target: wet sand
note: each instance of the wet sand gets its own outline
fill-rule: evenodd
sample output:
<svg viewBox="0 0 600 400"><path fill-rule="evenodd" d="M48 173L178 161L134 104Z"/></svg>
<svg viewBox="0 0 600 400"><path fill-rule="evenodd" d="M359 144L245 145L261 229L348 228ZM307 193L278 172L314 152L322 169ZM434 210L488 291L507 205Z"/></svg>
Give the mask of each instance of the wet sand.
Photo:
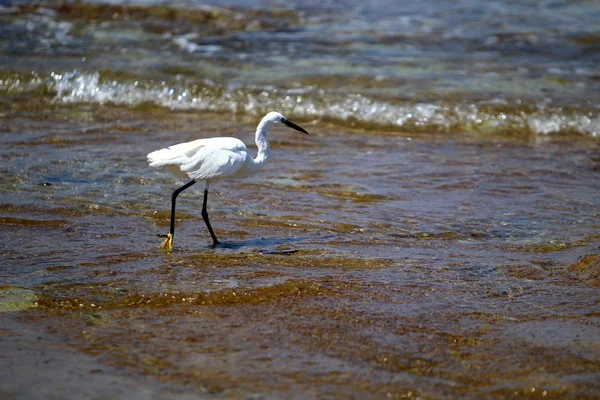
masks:
<svg viewBox="0 0 600 400"><path fill-rule="evenodd" d="M592 138L517 138L359 131L310 120L298 121L312 134L306 138L281 129L270 134L274 156L262 173L246 181L216 183L208 205L212 224L223 245L214 250L200 216L202 197L194 188L180 196L174 252L158 251L160 240L155 235L168 231L170 193L182 182L165 171L147 168L145 154L164 145L218 134L233 135L251 144L254 119L223 114L171 112L163 110L46 106L27 116L21 112L9 119L3 137L0 216L2 226L0 320L2 394L9 397L155 398L518 398L596 398L600 392L600 294L595 276L597 258L581 258L598 253L598 143Z"/></svg>
<svg viewBox="0 0 600 400"><path fill-rule="evenodd" d="M3 383L0 391L0 395L4 398L35 399L46 398L67 398L90 399L106 398L149 399L170 398L179 399L204 398L200 393L190 391L186 393L180 389L161 384L150 378L124 376L121 370L101 363L95 358L78 351L59 337L51 333L52 327L45 328L22 319L14 313L5 313L0 318L3 326L0 330L2 347L0 379Z"/></svg>

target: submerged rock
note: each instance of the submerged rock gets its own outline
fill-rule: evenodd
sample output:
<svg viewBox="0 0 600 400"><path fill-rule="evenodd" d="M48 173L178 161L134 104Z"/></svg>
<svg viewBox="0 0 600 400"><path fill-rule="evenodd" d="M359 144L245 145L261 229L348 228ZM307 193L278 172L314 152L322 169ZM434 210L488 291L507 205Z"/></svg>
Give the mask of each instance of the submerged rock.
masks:
<svg viewBox="0 0 600 400"><path fill-rule="evenodd" d="M32 290L16 287L2 287L0 290L0 312L4 312L19 311L35 307L37 307L37 297Z"/></svg>
<svg viewBox="0 0 600 400"><path fill-rule="evenodd" d="M570 274L592 285L596 286L600 286L600 255L596 254L592 254L581 258L575 263L571 265L568 269Z"/></svg>

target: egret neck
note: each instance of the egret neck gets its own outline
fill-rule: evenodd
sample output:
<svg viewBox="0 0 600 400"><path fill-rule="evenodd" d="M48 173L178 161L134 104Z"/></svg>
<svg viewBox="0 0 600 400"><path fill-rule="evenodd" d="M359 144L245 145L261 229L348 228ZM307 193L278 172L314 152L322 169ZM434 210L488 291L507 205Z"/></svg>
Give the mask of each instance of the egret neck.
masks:
<svg viewBox="0 0 600 400"><path fill-rule="evenodd" d="M266 136L268 131L274 123L272 118L268 118L268 115L262 119L257 128L255 136L255 140L258 150L257 157L253 159L254 163L253 168L256 172L264 167L269 157L270 151L270 145L268 141Z"/></svg>

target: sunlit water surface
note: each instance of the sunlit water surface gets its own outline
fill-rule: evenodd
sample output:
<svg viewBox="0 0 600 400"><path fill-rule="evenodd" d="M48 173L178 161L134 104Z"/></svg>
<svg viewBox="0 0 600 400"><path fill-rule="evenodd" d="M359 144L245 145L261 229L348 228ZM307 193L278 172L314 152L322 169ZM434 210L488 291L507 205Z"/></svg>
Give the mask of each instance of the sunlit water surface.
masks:
<svg viewBox="0 0 600 400"><path fill-rule="evenodd" d="M592 5L543 2L538 9L496 1L481 14L467 7L479 2L427 3L400 11L381 1L372 6L299 3L295 9L271 9L259 1L213 9L188 2L167 8L145 4L125 9L120 6L3 7L0 97L3 145L0 149L0 293L1 393L19 396L94 393L123 398L350 398L479 398L483 397L594 398L600 393L600 306L598 260L600 238L597 53L598 31L590 22L599 11ZM276 108L311 132L308 137L280 127L269 133L274 155L261 174L242 180L213 183L207 209L222 245L214 249L201 217L202 185L193 186L179 197L174 252L159 251L160 235L168 232L171 191L186 181L147 166L146 153L176 142L221 135L239 137L254 151L253 130L263 112Z"/></svg>

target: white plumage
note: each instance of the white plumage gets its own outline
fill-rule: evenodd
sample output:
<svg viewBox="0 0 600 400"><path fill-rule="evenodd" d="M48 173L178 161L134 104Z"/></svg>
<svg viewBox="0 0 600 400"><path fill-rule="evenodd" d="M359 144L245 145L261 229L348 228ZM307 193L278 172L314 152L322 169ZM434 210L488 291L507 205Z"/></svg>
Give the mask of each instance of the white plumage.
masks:
<svg viewBox="0 0 600 400"><path fill-rule="evenodd" d="M189 177L195 180L214 180L222 178L235 176L246 164L251 165L254 160L250 156L244 143L237 138L225 137L200 139L171 146L148 154L149 166L156 167L171 165L178 166L182 172L186 173Z"/></svg>
<svg viewBox="0 0 600 400"><path fill-rule="evenodd" d="M164 166L177 168L193 180L173 192L172 200L171 229L161 247L171 250L174 232L176 198L179 193L200 180L205 181L205 188L202 215L212 237L214 246L219 243L209 222L206 207L209 183L221 179L243 177L258 172L267 162L270 152L270 146L266 136L269 129L275 124L280 123L304 133L308 133L302 128L292 123L280 114L276 112L269 112L260 122L256 130L255 139L258 150L256 158L251 157L245 144L237 138L223 137L200 139L189 142L178 144L149 153L148 158L149 166L158 167Z"/></svg>

